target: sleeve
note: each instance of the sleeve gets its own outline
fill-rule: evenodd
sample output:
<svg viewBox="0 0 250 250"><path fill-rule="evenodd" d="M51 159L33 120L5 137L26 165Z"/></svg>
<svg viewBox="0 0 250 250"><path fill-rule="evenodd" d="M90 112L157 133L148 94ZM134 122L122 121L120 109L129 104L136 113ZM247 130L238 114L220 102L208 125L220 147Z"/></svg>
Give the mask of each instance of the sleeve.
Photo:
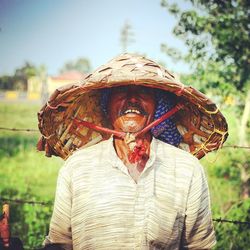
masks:
<svg viewBox="0 0 250 250"><path fill-rule="evenodd" d="M72 200L71 183L70 172L66 165L60 169L57 182L56 193L55 197L54 208L51 220L50 225L49 233L44 242L44 246L57 243L55 244L60 244L61 247L66 250L73 250L72 244L71 221L71 206Z"/></svg>
<svg viewBox="0 0 250 250"><path fill-rule="evenodd" d="M204 172L203 168L197 160L197 165L195 166L193 175L190 187L187 201L185 222L183 236L183 249L211 249L216 243L215 233L214 231L211 213L210 198L207 181Z"/></svg>

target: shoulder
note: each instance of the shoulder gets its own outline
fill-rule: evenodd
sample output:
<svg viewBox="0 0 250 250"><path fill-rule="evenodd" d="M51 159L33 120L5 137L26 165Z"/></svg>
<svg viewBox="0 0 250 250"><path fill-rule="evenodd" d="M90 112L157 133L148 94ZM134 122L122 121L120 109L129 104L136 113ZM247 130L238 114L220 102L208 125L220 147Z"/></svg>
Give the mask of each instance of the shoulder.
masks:
<svg viewBox="0 0 250 250"><path fill-rule="evenodd" d="M104 140L106 141L102 141L94 145L87 147L81 148L75 151L69 158L77 158L82 157L84 158L90 156L99 154L101 152L109 146L110 142L110 140Z"/></svg>
<svg viewBox="0 0 250 250"><path fill-rule="evenodd" d="M170 156L178 162L180 162L184 161L185 163L189 162L197 164L199 161L197 158L190 153L186 151L169 144L163 142L157 139L155 139L157 144L157 156L162 157L163 159L167 157L168 156Z"/></svg>
<svg viewBox="0 0 250 250"><path fill-rule="evenodd" d="M195 172L203 172L203 168L200 163L198 159L190 153L181 149L156 139L157 146L157 150L156 155L157 161L168 167L174 168L176 173L180 173L181 175L185 174L191 177Z"/></svg>
<svg viewBox="0 0 250 250"><path fill-rule="evenodd" d="M108 148L110 143L109 140L106 140L94 145L89 147L76 150L65 162L64 166L63 166L61 171L72 171L72 170L84 165L86 169L89 166L93 165L96 160L99 159L102 154L106 154L106 152Z"/></svg>

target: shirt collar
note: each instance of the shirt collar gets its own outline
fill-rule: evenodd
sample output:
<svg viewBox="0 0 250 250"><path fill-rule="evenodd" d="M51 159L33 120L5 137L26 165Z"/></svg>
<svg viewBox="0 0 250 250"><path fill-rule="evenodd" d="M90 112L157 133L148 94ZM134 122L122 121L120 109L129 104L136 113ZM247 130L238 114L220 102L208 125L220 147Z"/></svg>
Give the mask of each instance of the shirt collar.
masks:
<svg viewBox="0 0 250 250"><path fill-rule="evenodd" d="M112 167L116 167L117 168L121 167L122 168L126 168L126 167L121 160L117 155L115 150L113 140L114 140L112 135L108 140L108 149L107 153L108 161L111 163ZM150 146L150 155L143 172L147 170L148 168L152 167L154 163L156 158L157 146L157 138L156 140L153 136L152 139Z"/></svg>

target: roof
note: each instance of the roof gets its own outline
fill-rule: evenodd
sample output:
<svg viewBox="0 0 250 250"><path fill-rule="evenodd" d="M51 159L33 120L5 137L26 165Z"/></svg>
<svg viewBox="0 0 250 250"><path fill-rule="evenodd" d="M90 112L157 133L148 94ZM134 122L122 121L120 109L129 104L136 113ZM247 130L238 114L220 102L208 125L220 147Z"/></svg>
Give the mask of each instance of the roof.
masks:
<svg viewBox="0 0 250 250"><path fill-rule="evenodd" d="M54 80L69 80L76 81L81 80L87 75L78 71L69 71L64 73L63 73L57 76L52 76L51 78Z"/></svg>

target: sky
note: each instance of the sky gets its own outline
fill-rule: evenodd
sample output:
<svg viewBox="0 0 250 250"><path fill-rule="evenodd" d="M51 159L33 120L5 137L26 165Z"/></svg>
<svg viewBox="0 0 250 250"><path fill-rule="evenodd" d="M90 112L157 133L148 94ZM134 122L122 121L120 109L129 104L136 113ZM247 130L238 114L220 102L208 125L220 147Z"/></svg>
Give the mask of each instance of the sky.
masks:
<svg viewBox="0 0 250 250"><path fill-rule="evenodd" d="M57 75L59 71L63 66L65 62L75 60L81 57L87 58L90 62L91 66L93 70L105 63L117 55L123 53L120 41L122 28L126 22L130 23L134 41L128 47L127 52L144 54L151 59L163 62L167 68L177 73L185 73L189 71L189 65L174 61L161 51L161 44L166 43L169 47L174 46L183 51L186 50L184 43L172 34L173 27L176 23L176 19L171 15L161 5L161 0L44 0L0 0L0 76L6 74L13 74L18 67L22 67L26 61L38 66L42 64L46 65L49 75ZM180 0L177 2L182 4L182 8L188 8L187 2Z"/></svg>

